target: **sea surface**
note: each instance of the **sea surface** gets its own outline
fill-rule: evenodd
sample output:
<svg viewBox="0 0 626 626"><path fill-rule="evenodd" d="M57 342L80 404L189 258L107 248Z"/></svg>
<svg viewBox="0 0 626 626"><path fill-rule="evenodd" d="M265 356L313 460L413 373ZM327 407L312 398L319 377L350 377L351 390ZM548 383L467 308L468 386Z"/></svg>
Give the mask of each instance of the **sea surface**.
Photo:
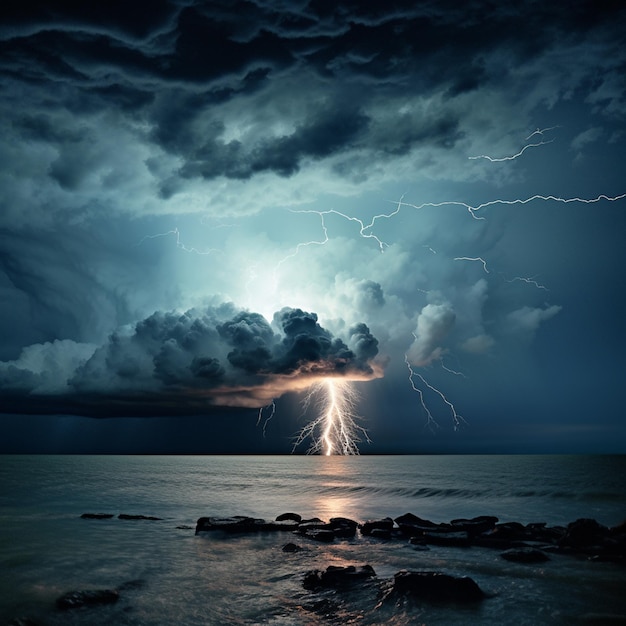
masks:
<svg viewBox="0 0 626 626"><path fill-rule="evenodd" d="M4 456L0 457L0 625L20 617L38 625L175 625L426 624L583 624L626 623L626 566L558 554L540 565L511 564L492 549L435 547L422 551L402 540L384 541L358 536L325 544L282 533L248 535L194 534L198 517L244 515L272 519L284 512L297 512L306 518L344 516L360 521L410 512L436 522L493 514L503 521L538 522L561 526L582 517L594 518L608 527L626 520L626 456L528 456ZM430 604L404 600L379 604L385 586L400 569L436 571L473 578L490 597L470 607ZM330 565L370 564L378 575L374 581L355 590L312 592L301 586L305 572ZM70 590L121 588L119 603L63 612L55 608L55 599ZM80 517L84 512L116 514L112 520L86 520ZM160 521L117 519L119 513L160 517ZM293 540L305 549L294 554L282 552L282 546Z"/></svg>

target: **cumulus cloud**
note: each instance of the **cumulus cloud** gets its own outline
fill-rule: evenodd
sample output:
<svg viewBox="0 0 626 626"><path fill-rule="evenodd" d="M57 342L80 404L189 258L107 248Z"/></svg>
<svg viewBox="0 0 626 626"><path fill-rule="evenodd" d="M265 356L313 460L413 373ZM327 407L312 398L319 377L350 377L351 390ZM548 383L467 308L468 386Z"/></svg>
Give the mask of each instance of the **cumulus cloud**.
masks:
<svg viewBox="0 0 626 626"><path fill-rule="evenodd" d="M101 346L66 341L29 346L16 361L0 363L3 389L14 412L28 411L33 397L46 398L51 413L60 411L102 415L127 414L148 414L152 411L178 413L207 411L216 406L261 407L288 391L300 391L323 377L340 377L352 380L367 380L381 375L380 366L373 361L378 352L378 342L363 322L350 329L347 343L319 325L316 314L286 307L275 314L272 325L258 313L236 309L231 303L220 306L189 310L183 313L157 312L129 328L119 329ZM40 409L42 403L35 398L34 404Z"/></svg>
<svg viewBox="0 0 626 626"><path fill-rule="evenodd" d="M413 365L426 366L443 356L444 350L441 344L454 326L456 318L456 314L449 304L427 304L418 315L416 329L414 333L415 340L409 349L407 355Z"/></svg>

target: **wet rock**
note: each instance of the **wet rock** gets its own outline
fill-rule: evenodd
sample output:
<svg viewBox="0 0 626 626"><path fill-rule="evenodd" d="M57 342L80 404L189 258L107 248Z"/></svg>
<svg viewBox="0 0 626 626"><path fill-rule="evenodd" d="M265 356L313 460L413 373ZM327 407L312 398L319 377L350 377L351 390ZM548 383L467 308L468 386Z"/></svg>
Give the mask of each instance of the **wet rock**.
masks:
<svg viewBox="0 0 626 626"><path fill-rule="evenodd" d="M277 516L274 520L278 522L283 521L293 521L299 523L302 521L302 516L296 513L288 512Z"/></svg>
<svg viewBox="0 0 626 626"><path fill-rule="evenodd" d="M374 520L370 520L366 521L359 525L360 531L362 535L371 535L374 529L383 530L390 532L392 531L394 522L390 517Z"/></svg>
<svg viewBox="0 0 626 626"><path fill-rule="evenodd" d="M483 599L485 594L474 580L468 577L456 577L438 572L426 571L411 571L403 570L395 574L393 583L392 592L397 593L409 594L423 600L439 602L475 602Z"/></svg>
<svg viewBox="0 0 626 626"><path fill-rule="evenodd" d="M282 551L284 552L293 553L297 552L302 551L302 547L294 543L291 542L286 544L282 547Z"/></svg>
<svg viewBox="0 0 626 626"><path fill-rule="evenodd" d="M102 513L83 513L81 516L82 519L110 519L114 517L114 514Z"/></svg>
<svg viewBox="0 0 626 626"><path fill-rule="evenodd" d="M118 515L118 519L123 520L142 520L157 521L161 521L162 518L152 516L138 515L122 514L124 513Z"/></svg>
<svg viewBox="0 0 626 626"><path fill-rule="evenodd" d="M544 562L550 560L547 554L541 550L532 548L522 548L520 549L510 549L500 554L500 556L506 560L514 562L531 564Z"/></svg>
<svg viewBox="0 0 626 626"><path fill-rule="evenodd" d="M568 524L565 535L560 542L561 546L580 548L599 545L603 543L608 534L608 528L598 523L595 519L582 518Z"/></svg>
<svg viewBox="0 0 626 626"><path fill-rule="evenodd" d="M467 532L462 531L460 532L426 532L422 533L421 537L427 544L444 546L461 547L467 547L471 545L471 541Z"/></svg>
<svg viewBox="0 0 626 626"><path fill-rule="evenodd" d="M395 518L395 522L402 533L409 537L415 536L425 532L437 529L439 525L429 520L423 519L411 513L408 513Z"/></svg>
<svg viewBox="0 0 626 626"><path fill-rule="evenodd" d="M329 523L336 537L343 538L347 538L354 537L358 524L356 521L343 517L334 517L329 520Z"/></svg>
<svg viewBox="0 0 626 626"><path fill-rule="evenodd" d="M471 519L456 519L451 521L450 524L457 530L466 532L470 538L494 529L499 520L497 517L491 516L479 516Z"/></svg>
<svg viewBox="0 0 626 626"><path fill-rule="evenodd" d="M193 530L194 528L194 527L187 525L180 525L175 527L177 528L175 529L186 530Z"/></svg>
<svg viewBox="0 0 626 626"><path fill-rule="evenodd" d="M373 528L370 533L369 533L371 537L379 539L386 540L391 539L392 535L392 531L387 529L381 528Z"/></svg>
<svg viewBox="0 0 626 626"><path fill-rule="evenodd" d="M59 597L56 601L56 607L62 610L66 610L89 606L105 605L115 603L119 598L118 590L106 589L104 590L89 590L71 591Z"/></svg>
<svg viewBox="0 0 626 626"><path fill-rule="evenodd" d="M316 529L314 528L309 530L304 535L309 538L317 541L329 543L335 540L335 532L331 529Z"/></svg>
<svg viewBox="0 0 626 626"><path fill-rule="evenodd" d="M297 522L291 520L271 522L266 522L264 519L245 516L223 517L202 517L198 519L196 526L196 535L200 532L222 531L228 533L247 533L281 531L292 531L298 527Z"/></svg>
<svg viewBox="0 0 626 626"><path fill-rule="evenodd" d="M330 587L334 588L346 586L364 581L376 575L374 569L369 565L365 565L358 567L352 565L350 566L329 566L324 570L312 570L306 573L303 580L303 588L310 589L326 588Z"/></svg>

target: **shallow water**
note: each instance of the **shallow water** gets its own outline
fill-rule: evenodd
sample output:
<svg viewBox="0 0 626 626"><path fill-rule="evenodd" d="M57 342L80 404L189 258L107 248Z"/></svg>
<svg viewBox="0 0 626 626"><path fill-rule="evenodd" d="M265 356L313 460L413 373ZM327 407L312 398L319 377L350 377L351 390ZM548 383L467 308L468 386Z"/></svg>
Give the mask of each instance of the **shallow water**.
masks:
<svg viewBox="0 0 626 626"><path fill-rule="evenodd" d="M226 536L175 528L181 525L193 526L200 515L249 515L270 519L287 510L324 519L340 514L357 520L411 512L437 522L483 514L496 515L503 521L567 523L581 517L592 517L609 526L626 519L626 457L617 456L511 456L213 457L9 456L0 458L0 622L26 615L42 624L127 624L131 625L198 624L522 624L589 623L590 613L626 615L626 567L556 555L540 566L514 564L501 559L497 551L481 548L466 549L435 547L423 552L402 541L381 541L363 537L321 544L297 537L304 550L293 554L282 553L282 545L295 539L290 533ZM472 576L490 597L478 605L454 607L392 600L376 608L387 582L403 567ZM370 583L348 592L310 592L301 587L305 571L327 565L372 564L378 576ZM71 589L114 588L132 581L116 605L61 613L54 608L55 598ZM162 521L80 520L82 512L132 513L162 517Z"/></svg>

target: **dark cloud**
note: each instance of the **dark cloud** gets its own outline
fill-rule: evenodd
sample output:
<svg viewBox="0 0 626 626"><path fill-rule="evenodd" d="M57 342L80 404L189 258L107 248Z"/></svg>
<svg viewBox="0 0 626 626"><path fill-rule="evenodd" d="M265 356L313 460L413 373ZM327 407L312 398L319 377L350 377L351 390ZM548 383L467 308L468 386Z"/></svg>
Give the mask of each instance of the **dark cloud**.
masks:
<svg viewBox="0 0 626 626"><path fill-rule="evenodd" d="M350 379L368 379L379 375L379 368L371 362L378 353L377 342L364 323L350 330L350 341L356 348L352 352L344 342L319 325L315 314L296 309L284 309L274 315L275 329L259 314L247 311L238 311L231 305L182 313L158 312L139 322L131 329L122 329L112 334L106 343L98 347L68 341L29 347L16 361L0 363L1 389L13 412L76 413L90 415L130 415L168 412L173 413L207 412L218 406L261 407L288 391L300 391L322 377L344 377Z"/></svg>

